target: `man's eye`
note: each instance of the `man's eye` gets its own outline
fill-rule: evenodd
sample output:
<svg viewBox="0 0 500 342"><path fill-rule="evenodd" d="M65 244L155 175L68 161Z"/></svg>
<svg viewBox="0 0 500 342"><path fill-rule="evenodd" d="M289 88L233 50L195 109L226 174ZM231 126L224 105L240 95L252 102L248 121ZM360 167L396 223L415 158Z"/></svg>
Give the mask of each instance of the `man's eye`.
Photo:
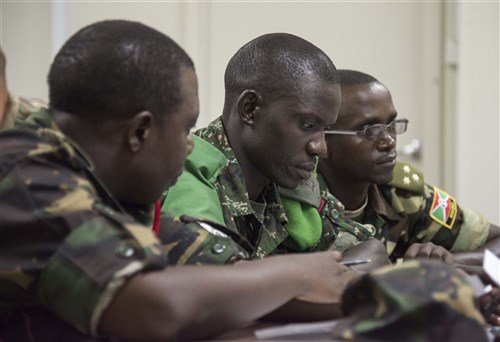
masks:
<svg viewBox="0 0 500 342"><path fill-rule="evenodd" d="M311 123L304 122L303 121L302 126L305 130L312 130L315 126L315 124Z"/></svg>
<svg viewBox="0 0 500 342"><path fill-rule="evenodd" d="M384 133L385 127L386 126L382 125L378 124L378 125L369 126L365 128L365 133L368 139L369 138L374 138L379 136Z"/></svg>

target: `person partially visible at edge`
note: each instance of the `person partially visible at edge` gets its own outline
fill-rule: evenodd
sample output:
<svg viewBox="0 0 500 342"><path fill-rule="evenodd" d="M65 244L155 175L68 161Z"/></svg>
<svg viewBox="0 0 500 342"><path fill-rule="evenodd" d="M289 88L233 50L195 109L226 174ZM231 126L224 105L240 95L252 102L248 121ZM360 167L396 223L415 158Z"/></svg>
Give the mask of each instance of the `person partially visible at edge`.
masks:
<svg viewBox="0 0 500 342"><path fill-rule="evenodd" d="M185 166L185 170L176 183L166 194L161 210L175 215L184 214L211 220L225 225L248 240L253 247L252 258L260 258L277 253L304 252L332 249L342 251L363 241L368 241L375 230L339 216L340 203L330 196L321 199L317 182L312 176L318 157L328 153L323 130L335 122L340 102L340 89L337 71L331 59L315 45L295 35L284 33L271 33L257 37L238 50L228 63L225 73L225 100L222 114L206 127L195 132L196 145ZM289 190L285 197L278 194L278 186Z"/></svg>
<svg viewBox="0 0 500 342"><path fill-rule="evenodd" d="M7 84L6 71L6 58L1 48L0 50L0 126L0 130L11 128L15 125L16 120L22 120L31 113L47 107L47 102L43 100L39 99L22 97L9 92Z"/></svg>
<svg viewBox="0 0 500 342"><path fill-rule="evenodd" d="M341 256L336 252L281 256L227 266L200 266L168 267L171 255L154 234L145 214L164 189L175 182L193 145L189 132L198 117L197 80L192 60L176 43L163 34L140 23L120 20L109 20L92 24L78 31L63 45L52 63L48 77L50 100L50 109L34 113L21 126L0 132L1 158L0 202L2 247L0 251L0 337L1 341L38 340L87 340L91 338L158 340L206 338L256 319L294 299L318 303L338 303L341 291L355 273L337 262ZM161 216L160 233L176 225L199 225L215 233L218 227L205 222L176 220Z"/></svg>
<svg viewBox="0 0 500 342"><path fill-rule="evenodd" d="M339 70L342 98L337 121L325 131L328 150L327 157L319 160L318 176L322 190L330 192L345 205L345 215L361 223L373 225L376 229L376 237L384 243L388 254L393 262L400 258L428 258L441 260L447 263L454 263L467 271L480 273L485 248L500 256L500 229L478 213L458 205L456 199L439 187L426 184L422 173L418 168L397 159L396 143L397 135L406 132L408 120L399 117L388 88L371 75L353 70ZM497 313L500 314L500 303L497 303ZM500 324L500 320L497 316L494 324Z"/></svg>

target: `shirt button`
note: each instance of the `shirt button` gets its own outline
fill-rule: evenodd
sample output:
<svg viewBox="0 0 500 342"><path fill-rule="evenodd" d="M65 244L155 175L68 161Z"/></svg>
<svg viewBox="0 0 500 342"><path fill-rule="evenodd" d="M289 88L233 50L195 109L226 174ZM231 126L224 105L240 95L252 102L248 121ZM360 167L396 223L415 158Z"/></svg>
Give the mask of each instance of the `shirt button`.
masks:
<svg viewBox="0 0 500 342"><path fill-rule="evenodd" d="M129 258L133 256L135 252L134 249L134 248L127 246L119 246L115 248L115 253L120 257L125 258Z"/></svg>
<svg viewBox="0 0 500 342"><path fill-rule="evenodd" d="M373 225L369 224L364 224L364 225L373 237L375 235L376 231L375 227Z"/></svg>
<svg viewBox="0 0 500 342"><path fill-rule="evenodd" d="M336 209L332 209L330 213L334 219L337 219L339 217L339 213Z"/></svg>
<svg viewBox="0 0 500 342"><path fill-rule="evenodd" d="M212 247L212 251L216 254L220 254L223 253L226 248L226 246L222 244L218 243L217 243Z"/></svg>

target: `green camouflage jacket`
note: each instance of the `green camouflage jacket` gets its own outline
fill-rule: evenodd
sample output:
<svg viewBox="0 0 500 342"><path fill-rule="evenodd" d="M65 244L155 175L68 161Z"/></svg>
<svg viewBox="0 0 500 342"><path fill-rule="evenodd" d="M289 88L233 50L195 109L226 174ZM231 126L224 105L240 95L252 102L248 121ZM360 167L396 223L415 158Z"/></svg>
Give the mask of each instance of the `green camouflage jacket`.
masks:
<svg viewBox="0 0 500 342"><path fill-rule="evenodd" d="M29 336L51 341L66 335L72 341L80 333L96 336L98 324L102 313L128 277L136 273L163 268L170 264L220 263L219 258L225 261L245 256L240 247L215 225L186 218L174 219L162 215L159 227L159 241L152 231L150 209L124 208L106 191L93 172L92 163L82 150L55 126L46 111L40 111L28 117L24 126L0 132L1 157L0 162L0 211L1 215L0 280L0 340L27 340ZM199 246L199 240L210 240L210 244ZM182 231L182 240L176 237ZM38 324L42 321L52 323Z"/></svg>
<svg viewBox="0 0 500 342"><path fill-rule="evenodd" d="M346 215L359 222L373 225L376 229L376 237L385 243L390 259L394 261L403 256L408 247L413 243L432 242L454 252L473 251L484 244L488 236L490 223L483 216L465 208L461 208L453 197L437 187L425 184L422 172L414 167L398 161L395 166L393 180L386 185L380 185L372 184L369 189L367 204L364 210L353 212L345 211ZM322 191L327 191L327 187L323 178L319 175L319 181Z"/></svg>
<svg viewBox="0 0 500 342"><path fill-rule="evenodd" d="M282 190L284 196L280 196L279 190L275 184L271 183L262 191L263 203L250 202L241 168L227 139L220 117L207 127L196 132L194 137L195 148L186 161L185 170L175 185L167 191L162 210L175 216L184 213L190 216L207 219L226 226L249 241L255 247L251 257L259 258L277 253L326 250L331 248L341 250L365 240L374 234L374 227L365 227L341 216L342 205L331 196L324 198L319 197L319 186L315 179L299 188L289 191ZM347 238L336 239L340 234ZM287 210L293 205L293 210ZM296 217L300 218L295 222Z"/></svg>
<svg viewBox="0 0 500 342"><path fill-rule="evenodd" d="M43 108L47 108L47 102L39 99L21 97L10 93L7 105L7 109L2 123L0 128L1 130L6 129L12 128L17 122L21 122L28 116L32 113L38 111Z"/></svg>

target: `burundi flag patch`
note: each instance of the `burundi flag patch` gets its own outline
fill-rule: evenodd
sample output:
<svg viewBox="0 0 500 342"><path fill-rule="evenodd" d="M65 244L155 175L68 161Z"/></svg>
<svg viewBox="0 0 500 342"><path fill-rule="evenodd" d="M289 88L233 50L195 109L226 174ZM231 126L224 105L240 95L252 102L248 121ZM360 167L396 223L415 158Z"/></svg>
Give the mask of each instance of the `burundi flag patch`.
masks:
<svg viewBox="0 0 500 342"><path fill-rule="evenodd" d="M455 219L457 215L457 204L454 198L444 191L434 186L434 194L432 203L429 214L432 219L449 229L453 226Z"/></svg>

